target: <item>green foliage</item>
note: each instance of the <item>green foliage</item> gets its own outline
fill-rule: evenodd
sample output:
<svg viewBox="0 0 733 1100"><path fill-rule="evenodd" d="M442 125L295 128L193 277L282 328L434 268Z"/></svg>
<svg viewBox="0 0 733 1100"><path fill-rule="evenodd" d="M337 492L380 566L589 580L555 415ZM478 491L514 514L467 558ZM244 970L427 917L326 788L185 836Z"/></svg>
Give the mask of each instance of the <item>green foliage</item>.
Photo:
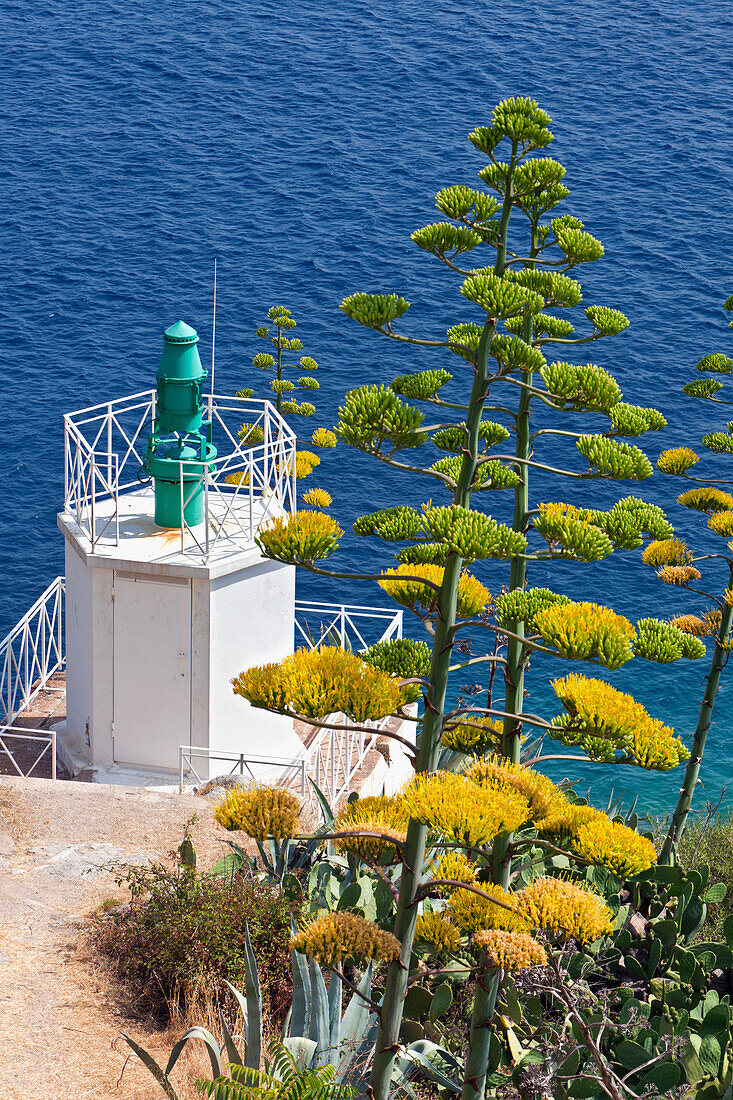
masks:
<svg viewBox="0 0 733 1100"><path fill-rule="evenodd" d="M608 415L618 436L637 437L650 430L658 431L666 427L667 422L663 415L654 408L644 408L620 402L608 410Z"/></svg>
<svg viewBox="0 0 733 1100"><path fill-rule="evenodd" d="M423 641L404 638L374 643L360 654L361 659L372 666L404 679L427 676L430 670L431 656L430 647Z"/></svg>
<svg viewBox="0 0 733 1100"><path fill-rule="evenodd" d="M539 269L528 269L509 272L506 277L518 284L538 293L543 298L545 305L570 308L579 304L583 298L580 283L566 275Z"/></svg>
<svg viewBox="0 0 733 1100"><path fill-rule="evenodd" d="M431 440L439 449L459 454L466 445L466 423L462 423L438 430L431 436ZM481 421L478 430L478 437L485 447L490 447L503 442L509 438L509 432L500 424L490 421Z"/></svg>
<svg viewBox="0 0 733 1100"><path fill-rule="evenodd" d="M422 516L416 509L406 506L399 505L362 516L354 522L353 527L354 532L362 537L371 536L376 536L389 541L400 541L416 539L420 536L422 529Z"/></svg>
<svg viewBox="0 0 733 1100"><path fill-rule="evenodd" d="M696 660L706 656L706 647L700 639L685 633L670 624L651 618L646 618L637 621L637 637L634 643L634 652L636 656L660 663L669 663L682 658Z"/></svg>
<svg viewBox="0 0 733 1100"><path fill-rule="evenodd" d="M717 379L702 379L687 383L682 388L682 392L690 396L700 398L711 398L723 388L723 384Z"/></svg>
<svg viewBox="0 0 733 1100"><path fill-rule="evenodd" d="M495 599L495 612L496 620L499 625L507 625L518 622L524 622L529 632L536 632L535 616L548 607L557 604L566 604L570 602L569 597L553 592L546 588L536 588L525 590L517 589L503 593Z"/></svg>
<svg viewBox="0 0 733 1100"><path fill-rule="evenodd" d="M100 918L96 937L101 950L111 958L122 979L134 988L136 1002L162 1020L169 1019L173 1005L184 1005L191 1012L204 1008L199 999L206 988L220 990L223 978L237 984L245 983L248 927L254 954L265 976L264 995L271 1016L282 1019L288 1007L289 989L287 940L290 927L291 907L280 891L256 879L224 874L207 875L182 865L172 871L157 865L119 870L118 881L131 889L130 905L113 911Z"/></svg>
<svg viewBox="0 0 733 1100"><path fill-rule="evenodd" d="M733 359L721 353L713 353L702 358L696 365L696 370L703 372L720 373L727 374L733 372Z"/></svg>
<svg viewBox="0 0 733 1100"><path fill-rule="evenodd" d="M635 497L627 497L619 500L607 511L591 511L593 523L603 529L613 541L615 548L634 549L642 545L643 537L664 541L673 538L674 530L661 508Z"/></svg>
<svg viewBox="0 0 733 1100"><path fill-rule="evenodd" d="M447 330L447 337L451 344L451 351L470 362L475 362L482 331L482 326L471 323L461 323L453 326ZM523 322L520 323L523 330Z"/></svg>
<svg viewBox="0 0 733 1100"><path fill-rule="evenodd" d="M537 312L545 304L540 295L525 289L510 279L503 279L491 272L480 272L466 277L460 289L462 295L470 301L480 306L491 319L504 319L522 314Z"/></svg>
<svg viewBox="0 0 733 1100"><path fill-rule="evenodd" d="M269 1070L263 1071L234 1064L230 1065L228 1074L219 1076L213 1081L198 1080L197 1085L199 1093L214 1100L247 1100L258 1097L262 1100L352 1100L357 1095L356 1090L335 1080L336 1072L332 1065L304 1068L285 1044L275 1042L271 1046L271 1064Z"/></svg>
<svg viewBox="0 0 733 1100"><path fill-rule="evenodd" d="M490 353L506 372L517 370L524 370L531 373L541 370L546 364L545 358L540 350L531 346L518 336L506 336L498 335L493 338L490 347Z"/></svg>
<svg viewBox="0 0 733 1100"><path fill-rule="evenodd" d="M705 941L725 941L733 948L733 815L731 811L717 812L711 805L707 812L698 813L688 824L678 845L677 853L680 866L684 868L709 867L711 880L724 886L725 892L719 903L708 908L705 921L699 934Z"/></svg>
<svg viewBox="0 0 733 1100"><path fill-rule="evenodd" d="M703 435L701 441L704 447L716 454L733 454L733 435L728 432L712 432Z"/></svg>
<svg viewBox="0 0 733 1100"><path fill-rule="evenodd" d="M457 255L471 250L481 244L482 239L480 235L473 230L466 227L456 226L449 223L440 223L430 225L415 231L411 235L412 241L422 249L431 252L441 258L449 254L451 258Z"/></svg>
<svg viewBox="0 0 733 1100"><path fill-rule="evenodd" d="M427 370L413 374L403 375L392 380L390 387L395 393L413 399L426 399L434 397L438 390L451 380L452 376L448 371L441 370Z"/></svg>
<svg viewBox="0 0 733 1100"><path fill-rule="evenodd" d="M526 539L524 535L496 522L490 516L458 506L426 508L422 518L423 528L428 540L442 543L466 561L489 558L510 558L526 549Z"/></svg>
<svg viewBox="0 0 733 1100"><path fill-rule="evenodd" d="M547 336L553 339L561 339L569 337L574 331L574 325L569 321L541 312L534 315L533 322L535 337ZM505 328L516 335L522 336L524 332L524 322L520 319L510 319L505 322Z"/></svg>
<svg viewBox="0 0 733 1100"><path fill-rule="evenodd" d="M594 331L603 336L619 334L629 326L629 321L624 314L617 310L602 306L590 306L585 309L586 316L594 326Z"/></svg>
<svg viewBox="0 0 733 1100"><path fill-rule="evenodd" d="M413 546L403 548L395 554L396 560L402 564L431 564L444 565L450 551L447 545L436 543L419 543Z"/></svg>

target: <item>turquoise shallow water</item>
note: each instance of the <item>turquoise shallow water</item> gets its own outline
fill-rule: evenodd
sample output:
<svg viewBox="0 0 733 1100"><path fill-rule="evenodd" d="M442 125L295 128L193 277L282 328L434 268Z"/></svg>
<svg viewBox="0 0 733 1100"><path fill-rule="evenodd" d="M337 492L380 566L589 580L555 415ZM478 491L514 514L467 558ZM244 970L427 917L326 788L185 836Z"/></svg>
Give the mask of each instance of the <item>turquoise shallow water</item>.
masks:
<svg viewBox="0 0 733 1100"><path fill-rule="evenodd" d="M253 331L269 303L282 300L299 318L305 349L321 362L321 405L330 420L346 388L439 363L440 356L397 347L351 323L336 309L341 296L357 289L397 290L413 302L407 330L437 332L466 315L449 274L410 245L409 232L433 218L432 195L447 182L472 182L481 162L464 137L505 94L532 94L552 113L557 140L550 151L567 165L572 209L606 245L606 258L584 276L585 298L622 308L633 321L625 335L599 345L596 360L616 373L627 400L660 406L670 423L660 447L697 439L710 422L711 406L681 398L678 389L701 354L733 346L718 303L733 290L731 246L730 10L709 0L680 4L619 2L464 4L373 3L345 0L335 9L321 2L238 4L83 0L67 5L5 1L0 16L5 61L0 72L0 271L5 410L0 448L0 631L9 628L62 565L62 544L54 522L62 494L61 412L151 385L163 329L180 316L199 328L205 359L209 358L212 258L218 255L217 389L235 390L252 379ZM553 583L608 602L628 615L666 614L682 605L627 553L597 566L564 566ZM427 495L357 455L342 452L318 471L318 483L332 490L345 523L367 509ZM613 679L686 735L694 722L703 674L698 666L662 668L635 661ZM586 767L581 774L599 799L612 787L658 810L677 788L678 776ZM730 690L720 699L704 773L707 796L732 798ZM302 595L379 603L369 585L326 585L302 578ZM531 673L529 706L553 714L544 665ZM374 547L350 538L342 560L360 569L374 563ZM650 500L672 503L671 484L656 476L641 490ZM603 502L609 492L591 482L573 499ZM544 481L535 486L534 502L568 492ZM501 566L484 571L494 588L504 579ZM691 518L671 509L684 531Z"/></svg>

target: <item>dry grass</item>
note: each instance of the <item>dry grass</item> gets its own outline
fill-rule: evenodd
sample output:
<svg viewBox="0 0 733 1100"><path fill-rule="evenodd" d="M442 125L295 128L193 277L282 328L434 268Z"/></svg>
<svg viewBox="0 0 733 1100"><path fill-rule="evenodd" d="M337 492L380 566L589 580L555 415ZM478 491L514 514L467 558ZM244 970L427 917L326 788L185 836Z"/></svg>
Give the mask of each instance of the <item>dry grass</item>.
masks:
<svg viewBox="0 0 733 1100"><path fill-rule="evenodd" d="M10 833L14 841L18 842L33 835L34 825L33 819L26 802L21 791L9 786L0 785L0 832Z"/></svg>

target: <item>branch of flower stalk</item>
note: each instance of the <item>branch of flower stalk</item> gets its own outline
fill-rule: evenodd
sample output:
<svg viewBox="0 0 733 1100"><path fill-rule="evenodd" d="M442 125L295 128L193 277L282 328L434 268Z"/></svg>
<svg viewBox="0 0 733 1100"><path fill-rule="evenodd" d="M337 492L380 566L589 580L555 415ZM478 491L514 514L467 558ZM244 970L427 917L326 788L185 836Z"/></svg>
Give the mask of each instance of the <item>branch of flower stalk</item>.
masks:
<svg viewBox="0 0 733 1100"><path fill-rule="evenodd" d="M381 574L363 574L338 572L322 569L309 562L299 560L294 562L284 562L284 564L294 564L315 574L335 579L379 581L383 579ZM441 585L419 576L400 575L400 580L417 581L431 588L438 594L441 589ZM270 560L280 561L283 560L272 556Z"/></svg>
<svg viewBox="0 0 733 1100"><path fill-rule="evenodd" d="M470 974L474 968L467 966L458 966L448 970L444 968L426 969L418 969L412 976L408 978L408 986L425 979L445 975L453 975L463 972Z"/></svg>
<svg viewBox="0 0 733 1100"><path fill-rule="evenodd" d="M447 720L451 720L455 717L460 715L473 713L499 717L520 719L530 724L546 729L553 729L558 728L546 722L538 716L523 712L519 714L499 710L491 707L483 708L476 707L474 708L456 708L445 716ZM461 723L468 725L469 723Z"/></svg>
<svg viewBox="0 0 733 1100"><path fill-rule="evenodd" d="M379 832L365 831L346 831L344 832L333 833L320 832L314 835L305 834L301 835L295 835L290 839L299 840L310 840L317 839L325 841L337 839L369 839L382 840L387 842L398 850L404 848L404 843L387 834L383 834Z"/></svg>
<svg viewBox="0 0 733 1100"><path fill-rule="evenodd" d="M491 459L496 459L534 468L572 478L585 480L602 478L604 475L600 473L593 473L592 469L587 472L576 472L554 467L528 459L522 459L512 455L493 454L488 458L481 457L477 463L479 467Z"/></svg>
<svg viewBox="0 0 733 1100"><path fill-rule="evenodd" d="M506 665L506 659L499 656L487 655L473 658L468 661L450 666L449 671L455 671L462 670L478 663L489 663Z"/></svg>
<svg viewBox="0 0 733 1100"><path fill-rule="evenodd" d="M462 348L464 345L454 344L447 340L433 341L417 338L408 337L402 334L395 333L392 329L390 322L386 327L382 326L375 329L384 335L399 342L428 347L456 349Z"/></svg>
<svg viewBox="0 0 733 1100"><path fill-rule="evenodd" d="M339 968L334 966L331 969L341 980L345 986L351 990L352 994L356 995L369 1006L374 1013L379 1017L381 1013L381 1006L375 1002L350 982Z"/></svg>
<svg viewBox="0 0 733 1100"><path fill-rule="evenodd" d="M266 710L271 713L282 715L315 727L332 730L341 730L353 732L373 733L378 732L380 737L385 737L399 742L408 750L410 755L415 755L415 745L405 738L398 734L390 731L381 729L377 730L373 727L357 724L345 724L329 723L317 718L302 715L292 710L283 711L264 707L259 709ZM401 720L410 720L411 716L403 715L398 712L393 715Z"/></svg>
<svg viewBox="0 0 733 1100"><path fill-rule="evenodd" d="M577 439L581 438L584 433L580 433L557 429L545 429L539 429L530 435L530 442L543 435L553 435L569 437Z"/></svg>
<svg viewBox="0 0 733 1100"><path fill-rule="evenodd" d="M535 342L537 346L543 346L549 344L583 344L588 342L592 342L603 337L605 334L601 332L594 332L591 336L573 339L567 338L545 338L547 339L538 338Z"/></svg>
<svg viewBox="0 0 733 1100"><path fill-rule="evenodd" d="M513 913L519 912L516 908L482 890L478 887L470 883L460 882L456 880L432 879L418 890L417 900L421 900L429 895L430 890L437 886L444 886L451 887L455 889L464 889L477 894L483 898Z"/></svg>
<svg viewBox="0 0 733 1100"><path fill-rule="evenodd" d="M471 620L461 620L453 626L456 631L465 627L477 627L488 630L494 633L523 642L527 648L556 657L561 655L556 650L552 650L519 636L504 627L494 624L478 622L475 619Z"/></svg>
<svg viewBox="0 0 733 1100"><path fill-rule="evenodd" d="M468 406L462 404L450 403L436 397L432 397L419 399L426 403L432 404L440 407L453 409L464 412L468 410Z"/></svg>

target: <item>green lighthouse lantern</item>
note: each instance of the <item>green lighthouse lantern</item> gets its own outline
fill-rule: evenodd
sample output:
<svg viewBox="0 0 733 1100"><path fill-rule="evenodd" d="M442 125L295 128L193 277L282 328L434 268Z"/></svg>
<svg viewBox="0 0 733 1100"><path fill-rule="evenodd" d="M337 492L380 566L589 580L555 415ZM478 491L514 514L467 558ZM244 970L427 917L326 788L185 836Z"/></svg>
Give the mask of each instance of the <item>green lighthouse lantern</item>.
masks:
<svg viewBox="0 0 733 1100"><path fill-rule="evenodd" d="M199 339L195 330L180 320L165 331L163 352L157 374L157 413L148 442L143 468L155 481L155 523L161 527L176 528L201 524L204 519L204 474L215 469L216 449L212 443L212 424L204 419L202 389L207 373L202 366L196 345Z"/></svg>

